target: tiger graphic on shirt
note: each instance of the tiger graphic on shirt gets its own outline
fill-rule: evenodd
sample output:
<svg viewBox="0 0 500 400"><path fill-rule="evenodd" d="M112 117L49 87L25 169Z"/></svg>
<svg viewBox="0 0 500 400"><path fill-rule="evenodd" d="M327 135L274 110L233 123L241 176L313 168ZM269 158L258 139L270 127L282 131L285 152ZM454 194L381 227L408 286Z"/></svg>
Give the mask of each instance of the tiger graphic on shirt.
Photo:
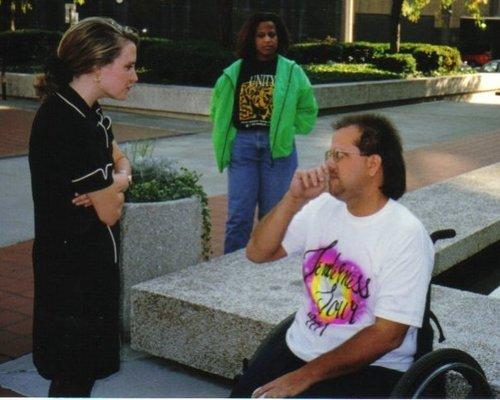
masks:
<svg viewBox="0 0 500 400"><path fill-rule="evenodd" d="M272 99L275 80L275 75L260 74L251 76L249 81L242 83L239 95L239 119L242 124L259 125L268 125L271 119L272 111Z"/></svg>

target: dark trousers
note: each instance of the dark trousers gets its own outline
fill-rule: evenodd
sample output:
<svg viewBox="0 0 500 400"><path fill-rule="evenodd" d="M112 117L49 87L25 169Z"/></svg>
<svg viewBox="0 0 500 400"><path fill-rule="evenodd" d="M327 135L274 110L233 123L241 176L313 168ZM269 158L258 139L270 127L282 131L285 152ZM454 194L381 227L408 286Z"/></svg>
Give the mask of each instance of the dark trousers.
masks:
<svg viewBox="0 0 500 400"><path fill-rule="evenodd" d="M393 388L403 373L398 371L381 367L369 366L358 371L332 379L319 382L296 396L302 398L388 398ZM259 387L287 373L296 370L306 363L294 355L289 349L283 336L268 344L267 348L263 349L253 359L244 374L239 378L229 397L244 398L251 397L253 391Z"/></svg>
<svg viewBox="0 0 500 400"><path fill-rule="evenodd" d="M63 377L53 379L49 388L48 397L90 397L93 386L95 382L94 380L75 378L61 378Z"/></svg>

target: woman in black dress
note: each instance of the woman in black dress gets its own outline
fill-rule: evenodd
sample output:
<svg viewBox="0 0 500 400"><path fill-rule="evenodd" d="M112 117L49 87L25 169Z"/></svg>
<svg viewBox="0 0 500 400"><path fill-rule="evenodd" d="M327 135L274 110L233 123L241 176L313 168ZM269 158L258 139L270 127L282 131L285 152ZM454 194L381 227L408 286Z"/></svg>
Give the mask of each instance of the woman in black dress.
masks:
<svg viewBox="0 0 500 400"><path fill-rule="evenodd" d="M95 17L84 20L70 28L63 36L57 50L57 56L48 64L46 74L40 77L35 85L44 102L36 114L31 133L29 157L35 213L35 238L33 250L34 284L33 358L39 373L51 382L48 396L67 397L88 397L95 381L119 370L119 280L118 257L119 221L126 191L130 183L130 164L114 140L111 128L111 120L103 114L97 100L104 97L124 100L137 78L135 70L137 36L130 29L121 26L111 19Z"/></svg>

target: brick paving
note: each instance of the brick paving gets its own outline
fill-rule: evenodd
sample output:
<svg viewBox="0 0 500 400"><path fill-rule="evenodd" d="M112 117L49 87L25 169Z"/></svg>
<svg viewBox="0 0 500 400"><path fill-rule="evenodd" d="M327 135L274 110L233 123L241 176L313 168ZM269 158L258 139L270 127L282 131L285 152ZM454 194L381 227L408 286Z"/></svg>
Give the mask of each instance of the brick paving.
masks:
<svg viewBox="0 0 500 400"><path fill-rule="evenodd" d="M31 334L32 328L33 288L33 275L31 263L31 250L33 241L32 240L0 249L0 363L6 362L31 352L32 348L32 338ZM0 397L7 397L20 396L16 393L0 387Z"/></svg>
<svg viewBox="0 0 500 400"><path fill-rule="evenodd" d="M26 155L28 151L29 137L32 123L35 115L34 111L7 107L0 109L1 124L0 135L0 157ZM175 130L151 127L138 127L126 124L113 123L113 132L117 141L122 142L133 140L177 136L183 134Z"/></svg>
<svg viewBox="0 0 500 400"><path fill-rule="evenodd" d="M31 262L32 240L0 248L0 364L31 352L31 344L33 285L33 276ZM450 141L437 143L431 146L405 152L407 167L408 191L413 190L499 161L500 147L500 132L493 133ZM2 122L0 129L0 156L26 154L27 136L34 112L22 110L1 110ZM221 255L223 247L224 225L226 217L227 199L225 195L209 197L209 205L212 215L212 242L213 256ZM124 133L118 140L129 140L124 137L138 138L137 128L117 124L116 131ZM0 397L15 397L20 395L0 387ZM149 132L148 129L156 131L161 129L141 128L142 136L149 134L159 134L159 132ZM5 134L6 130L12 133L9 137Z"/></svg>

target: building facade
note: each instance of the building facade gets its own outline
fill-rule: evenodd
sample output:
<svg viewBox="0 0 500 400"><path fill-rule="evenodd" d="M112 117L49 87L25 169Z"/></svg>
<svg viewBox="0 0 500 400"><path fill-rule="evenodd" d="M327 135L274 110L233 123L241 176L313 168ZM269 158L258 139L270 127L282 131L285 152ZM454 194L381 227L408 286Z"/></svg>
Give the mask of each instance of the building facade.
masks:
<svg viewBox="0 0 500 400"><path fill-rule="evenodd" d="M77 15L79 19L94 15L110 16L120 22L134 27L150 36L165 37L177 40L199 39L218 40L220 35L220 25L227 21L221 21L220 12L221 0L87 0L83 6L76 6ZM234 0L224 2L231 5L231 29L233 39L245 19L258 10L275 12L282 16L290 31L294 42L312 38L323 38L327 36L339 37L342 13L342 0ZM33 28L64 31L68 25L68 6L73 2L68 0L31 0L32 9L25 14L17 12L15 16L17 29ZM7 1L2 2L0 17L0 30L8 30L10 17Z"/></svg>
<svg viewBox="0 0 500 400"><path fill-rule="evenodd" d="M295 42L311 39L321 39L328 36L344 41L360 41L389 42L390 11L393 0L188 0L87 0L83 6L73 6L72 0L31 0L32 9L24 14L17 10L15 16L16 28L34 28L64 31L74 18L80 19L94 15L110 16L120 22L134 27L148 36L164 37L176 40L189 40L189 39L218 41L222 39L221 27L225 27L233 43L238 30L248 16L257 11L271 11L281 15L288 27ZM460 32L461 18L466 15L465 0L456 0L449 10L442 10L440 0L431 0L423 10L417 24L402 18L401 41L423 42L441 44L459 45L471 35ZM4 0L0 6L0 30L10 30L11 12L9 8L10 0ZM500 16L500 0L490 0L482 9L483 16L491 17ZM475 35L480 38L486 36L480 32ZM498 24L493 17L492 25ZM225 11L220 7L229 7Z"/></svg>

